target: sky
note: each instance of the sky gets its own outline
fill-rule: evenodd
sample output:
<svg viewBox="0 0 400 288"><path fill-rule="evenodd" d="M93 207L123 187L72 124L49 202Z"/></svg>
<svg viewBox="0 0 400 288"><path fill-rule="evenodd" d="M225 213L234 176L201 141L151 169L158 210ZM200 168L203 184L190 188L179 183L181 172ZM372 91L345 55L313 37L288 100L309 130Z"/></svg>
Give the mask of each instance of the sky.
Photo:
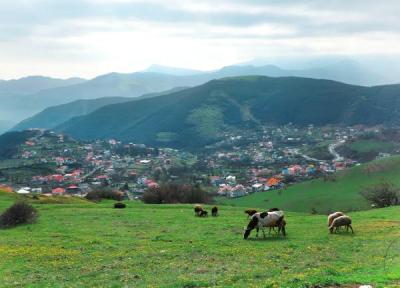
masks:
<svg viewBox="0 0 400 288"><path fill-rule="evenodd" d="M256 59L274 59L297 58L319 55L334 55L388 57L398 57L400 49L400 0L341 0L305 1L271 0L109 0L0 0L0 79L9 79L32 75L43 75L65 78L75 76L89 78L109 72L131 72L144 69L152 64L208 70Z"/></svg>

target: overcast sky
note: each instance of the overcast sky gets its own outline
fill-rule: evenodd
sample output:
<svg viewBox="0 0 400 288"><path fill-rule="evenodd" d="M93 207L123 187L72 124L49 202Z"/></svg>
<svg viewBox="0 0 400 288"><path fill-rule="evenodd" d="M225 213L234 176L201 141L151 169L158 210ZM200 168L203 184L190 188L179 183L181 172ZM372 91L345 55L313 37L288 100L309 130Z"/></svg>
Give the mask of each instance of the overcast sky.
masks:
<svg viewBox="0 0 400 288"><path fill-rule="evenodd" d="M354 0L330 1L238 0L74 0L0 0L0 79L7 79L29 75L46 75L60 77L79 76L88 78L107 72L131 72L145 68L153 63L207 70L256 58L293 57L316 55L394 55L400 52L400 0Z"/></svg>

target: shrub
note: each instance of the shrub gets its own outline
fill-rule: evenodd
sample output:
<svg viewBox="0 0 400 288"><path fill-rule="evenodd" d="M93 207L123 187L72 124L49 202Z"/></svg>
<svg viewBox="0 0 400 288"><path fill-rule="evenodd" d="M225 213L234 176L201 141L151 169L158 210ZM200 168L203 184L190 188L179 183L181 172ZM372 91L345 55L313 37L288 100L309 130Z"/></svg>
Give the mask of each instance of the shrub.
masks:
<svg viewBox="0 0 400 288"><path fill-rule="evenodd" d="M107 189L100 189L98 190L94 190L90 192L86 195L86 199L93 201L100 201L103 199L107 199L119 201L123 200L124 196L124 194L123 193L119 191L115 191Z"/></svg>
<svg viewBox="0 0 400 288"><path fill-rule="evenodd" d="M121 209L126 208L126 204L119 202L114 204L114 208L116 208Z"/></svg>
<svg viewBox="0 0 400 288"><path fill-rule="evenodd" d="M399 190L392 184L388 182L383 182L376 184L366 188L360 193L366 200L375 206L379 208L386 207L399 204Z"/></svg>
<svg viewBox="0 0 400 288"><path fill-rule="evenodd" d="M14 227L18 225L28 223L32 223L36 221L38 214L36 209L32 206L24 202L19 202L14 204L3 213L0 217L0 227L7 228Z"/></svg>
<svg viewBox="0 0 400 288"><path fill-rule="evenodd" d="M189 185L170 184L166 184L161 186L157 188L151 188L146 190L143 196L143 202L153 204L174 203L207 203L211 201L211 196L206 192L200 188L195 186Z"/></svg>

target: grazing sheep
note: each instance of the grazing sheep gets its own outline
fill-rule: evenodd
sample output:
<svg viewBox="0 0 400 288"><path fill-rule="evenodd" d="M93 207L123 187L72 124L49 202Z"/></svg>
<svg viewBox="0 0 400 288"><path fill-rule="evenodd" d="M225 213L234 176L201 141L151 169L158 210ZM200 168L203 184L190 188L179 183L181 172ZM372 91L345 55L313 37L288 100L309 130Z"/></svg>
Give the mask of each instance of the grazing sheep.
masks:
<svg viewBox="0 0 400 288"><path fill-rule="evenodd" d="M114 204L114 208L121 209L126 208L126 204L119 202L118 202Z"/></svg>
<svg viewBox="0 0 400 288"><path fill-rule="evenodd" d="M199 213L199 217L207 217L208 216L208 212L204 210L203 210Z"/></svg>
<svg viewBox="0 0 400 288"><path fill-rule="evenodd" d="M195 205L194 209L195 215L196 216L200 216L200 214L203 210L203 207L200 205Z"/></svg>
<svg viewBox="0 0 400 288"><path fill-rule="evenodd" d="M334 230L337 231L339 227L345 226L346 227L346 231L347 233L350 227L351 230L353 234L354 232L352 226L351 227L352 220L349 216L345 215L341 216L340 216L334 219L332 223L329 227L330 233L333 233Z"/></svg>
<svg viewBox="0 0 400 288"><path fill-rule="evenodd" d="M257 232L256 237L258 237L258 233L260 228L261 228L264 238L265 236L264 228L267 227L279 227L279 229L278 233L281 232L285 237L286 233L285 227L286 223L285 221L284 223L284 216L283 211L274 211L272 212L258 212L251 216L251 219L245 231L244 235L244 239L247 239L250 234L251 231L256 228Z"/></svg>
<svg viewBox="0 0 400 288"><path fill-rule="evenodd" d="M212 216L214 217L218 216L218 208L219 207L215 206L211 209Z"/></svg>
<svg viewBox="0 0 400 288"><path fill-rule="evenodd" d="M335 212L329 215L328 216L328 227L330 227L334 219L341 216L344 216L345 214L341 212Z"/></svg>
<svg viewBox="0 0 400 288"><path fill-rule="evenodd" d="M247 218L251 217L252 216L256 213L257 213L257 210L253 209L248 209L243 212L248 215Z"/></svg>
<svg viewBox="0 0 400 288"><path fill-rule="evenodd" d="M266 211L271 212L280 211L280 209L278 208L271 208ZM270 227L269 230L269 235L273 229L274 232L276 232L274 227ZM279 230L278 228L278 232L279 234Z"/></svg>

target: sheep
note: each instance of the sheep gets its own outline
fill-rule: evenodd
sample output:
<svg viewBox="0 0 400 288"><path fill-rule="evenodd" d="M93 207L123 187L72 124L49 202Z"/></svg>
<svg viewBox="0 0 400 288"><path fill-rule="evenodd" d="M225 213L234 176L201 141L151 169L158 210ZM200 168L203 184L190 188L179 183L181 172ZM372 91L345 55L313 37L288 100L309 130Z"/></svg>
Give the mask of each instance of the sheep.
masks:
<svg viewBox="0 0 400 288"><path fill-rule="evenodd" d="M257 213L257 210L253 209L248 209L243 212L248 215L247 218L247 219L252 216L256 213Z"/></svg>
<svg viewBox="0 0 400 288"><path fill-rule="evenodd" d="M202 210L202 212L201 210L198 216L201 217L208 217L208 212L206 210Z"/></svg>
<svg viewBox="0 0 400 288"><path fill-rule="evenodd" d="M219 207L215 206L211 209L212 216L214 217L218 216L218 208Z"/></svg>
<svg viewBox="0 0 400 288"><path fill-rule="evenodd" d="M330 233L334 233L333 232L335 228L335 232L337 231L339 227L344 226L346 227L346 231L347 233L350 227L351 230L353 234L354 232L352 226L351 227L352 220L349 216L345 215L341 216L340 216L334 219L332 223L329 227Z"/></svg>
<svg viewBox="0 0 400 288"><path fill-rule="evenodd" d="M201 211L203 211L203 207L200 205L195 205L194 208L195 216L200 216Z"/></svg>
<svg viewBox="0 0 400 288"><path fill-rule="evenodd" d="M250 234L251 231L256 228L257 232L256 237L258 237L258 233L260 228L262 229L263 235L265 237L264 227L279 227L279 229L278 233L281 232L285 237L286 235L286 230L285 228L286 222L284 222L284 216L283 211L275 211L271 212L258 212L251 216L251 219L245 231L244 235L244 239L247 239Z"/></svg>
<svg viewBox="0 0 400 288"><path fill-rule="evenodd" d="M271 208L266 211L269 212L280 211L280 209L278 208ZM273 229L274 232L276 232L274 227L270 227L269 230L269 235ZM278 228L278 232L279 234L279 230Z"/></svg>
<svg viewBox="0 0 400 288"><path fill-rule="evenodd" d="M118 202L114 204L114 208L121 209L126 208L126 204L119 202Z"/></svg>
<svg viewBox="0 0 400 288"><path fill-rule="evenodd" d="M329 215L328 216L328 227L330 227L334 219L341 216L344 216L345 214L341 212L335 212Z"/></svg>

